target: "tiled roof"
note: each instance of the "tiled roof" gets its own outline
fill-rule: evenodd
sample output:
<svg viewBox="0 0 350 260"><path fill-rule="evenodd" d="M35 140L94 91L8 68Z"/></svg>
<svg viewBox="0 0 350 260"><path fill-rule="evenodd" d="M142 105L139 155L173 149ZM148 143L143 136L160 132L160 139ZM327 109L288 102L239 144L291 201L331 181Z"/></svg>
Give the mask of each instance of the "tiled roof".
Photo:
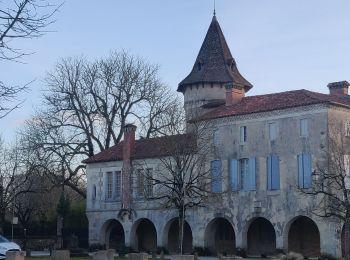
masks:
<svg viewBox="0 0 350 260"><path fill-rule="evenodd" d="M174 149L179 146L184 147L194 147L190 145L195 143L193 136L189 134L185 134L181 135L177 135L160 137L156 138L136 140L135 144L135 148L131 154L131 158L134 159L152 158L156 157L169 156L174 153ZM119 161L123 160L123 146L124 142L122 141L116 145L97 154L83 161L83 163L93 163L113 161Z"/></svg>
<svg viewBox="0 0 350 260"><path fill-rule="evenodd" d="M229 106L223 105L214 110L205 114L198 119L201 120L205 120L217 118L233 116L277 110L323 103L327 103L336 105L345 106L350 108L350 96L345 96L343 97L334 95L330 95L304 90L296 90L294 91L289 91L285 92L262 95L244 97L239 103Z"/></svg>
<svg viewBox="0 0 350 260"><path fill-rule="evenodd" d="M230 83L236 83L244 88L246 92L253 87L239 72L234 59L230 51L215 15L214 16L200 50L195 63L191 72L178 86L178 91L183 92L187 85L206 83L217 83L221 84Z"/></svg>

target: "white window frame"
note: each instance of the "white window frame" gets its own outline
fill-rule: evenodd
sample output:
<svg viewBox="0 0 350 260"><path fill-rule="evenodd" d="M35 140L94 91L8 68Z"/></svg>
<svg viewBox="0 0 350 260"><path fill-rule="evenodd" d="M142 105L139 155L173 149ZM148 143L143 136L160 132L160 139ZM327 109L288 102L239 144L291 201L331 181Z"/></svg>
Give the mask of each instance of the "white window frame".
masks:
<svg viewBox="0 0 350 260"><path fill-rule="evenodd" d="M269 123L268 124L269 140L271 141L276 140L278 135L277 122L271 122Z"/></svg>
<svg viewBox="0 0 350 260"><path fill-rule="evenodd" d="M151 198L153 195L153 183L152 179L153 175L153 169L151 168L147 168L146 171L146 173L148 177L146 177L144 186L145 188L144 192L146 196L144 197Z"/></svg>
<svg viewBox="0 0 350 260"><path fill-rule="evenodd" d="M108 171L110 172L106 172L106 200L112 200L113 198L113 171Z"/></svg>
<svg viewBox="0 0 350 260"><path fill-rule="evenodd" d="M345 187L346 189L350 189L350 155L344 155L344 171L345 177L344 179L345 183Z"/></svg>
<svg viewBox="0 0 350 260"><path fill-rule="evenodd" d="M243 144L247 142L247 126L240 126L240 132L239 130L240 138L240 143L242 143Z"/></svg>
<svg viewBox="0 0 350 260"><path fill-rule="evenodd" d="M145 177L146 173L148 177L149 176L153 176L153 168L149 168L145 169L138 169L137 172L137 183L136 194L138 198L149 198L153 196L153 181L149 178Z"/></svg>
<svg viewBox="0 0 350 260"><path fill-rule="evenodd" d="M344 124L344 129L345 135L346 137L350 137L350 121L345 121Z"/></svg>
<svg viewBox="0 0 350 260"><path fill-rule="evenodd" d="M213 132L213 141L214 147L218 147L220 145L220 141L219 130L217 129L216 128Z"/></svg>
<svg viewBox="0 0 350 260"><path fill-rule="evenodd" d="M309 119L307 118L303 118L299 120L299 132L301 137L308 137L309 135Z"/></svg>
<svg viewBox="0 0 350 260"><path fill-rule="evenodd" d="M240 188L241 190L245 190L244 183L244 179L248 177L249 173L249 158L242 158L238 160L238 164L239 174L238 176L240 184ZM244 166L243 164L244 162ZM245 167L242 167L243 166Z"/></svg>
<svg viewBox="0 0 350 260"><path fill-rule="evenodd" d="M116 199L120 199L121 198L122 188L122 173L119 169L118 171L114 171L114 176L115 180L114 187L114 196Z"/></svg>

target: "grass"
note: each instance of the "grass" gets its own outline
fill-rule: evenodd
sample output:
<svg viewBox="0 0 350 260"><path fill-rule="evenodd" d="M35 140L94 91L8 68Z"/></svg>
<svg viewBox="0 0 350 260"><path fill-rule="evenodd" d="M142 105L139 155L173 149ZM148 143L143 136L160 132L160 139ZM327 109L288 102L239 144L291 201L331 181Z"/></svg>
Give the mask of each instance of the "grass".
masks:
<svg viewBox="0 0 350 260"><path fill-rule="evenodd" d="M25 257L25 260L51 260L51 257L49 256L39 256L35 257ZM89 260L93 258L91 257L70 257L70 259L77 260ZM115 260L125 260L125 258L117 257L115 257Z"/></svg>
<svg viewBox="0 0 350 260"><path fill-rule="evenodd" d="M25 260L51 260L51 257L50 256L47 256L43 257L25 257ZM92 259L92 257L72 257L69 259L82 260Z"/></svg>

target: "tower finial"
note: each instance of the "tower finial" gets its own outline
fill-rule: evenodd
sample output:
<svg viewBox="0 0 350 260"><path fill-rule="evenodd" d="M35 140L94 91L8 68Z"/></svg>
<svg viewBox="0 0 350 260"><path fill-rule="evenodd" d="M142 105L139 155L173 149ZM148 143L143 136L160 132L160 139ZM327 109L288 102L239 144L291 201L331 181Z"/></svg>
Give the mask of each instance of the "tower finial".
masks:
<svg viewBox="0 0 350 260"><path fill-rule="evenodd" d="M216 16L216 0L214 0L214 7L213 16Z"/></svg>

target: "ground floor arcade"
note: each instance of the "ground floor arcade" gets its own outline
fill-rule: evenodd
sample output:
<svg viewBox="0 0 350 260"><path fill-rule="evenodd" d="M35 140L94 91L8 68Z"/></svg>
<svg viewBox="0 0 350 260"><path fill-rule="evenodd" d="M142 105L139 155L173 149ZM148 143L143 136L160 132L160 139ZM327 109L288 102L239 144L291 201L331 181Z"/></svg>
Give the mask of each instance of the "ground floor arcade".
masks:
<svg viewBox="0 0 350 260"><path fill-rule="evenodd" d="M284 223L277 223L262 216L255 216L242 223L237 223L231 218L217 214L208 221L199 221L190 215L186 220L184 226L184 251L189 254L195 250L203 250L215 254L222 253L233 254L242 249L250 256L272 255L280 250L298 252L310 257L319 256L322 252L340 256L342 249L342 242L341 229L335 224L328 223L323 220L315 219L311 216L299 215L292 217ZM159 248L164 248L171 253L177 252L179 248L179 221L173 214L170 218L166 213L160 216L145 214L139 214L138 218L123 220L116 217L109 216L94 218L92 214L88 214L90 225L90 244L104 244L109 248L120 250L126 247L130 247L138 251L150 252L155 251Z"/></svg>

